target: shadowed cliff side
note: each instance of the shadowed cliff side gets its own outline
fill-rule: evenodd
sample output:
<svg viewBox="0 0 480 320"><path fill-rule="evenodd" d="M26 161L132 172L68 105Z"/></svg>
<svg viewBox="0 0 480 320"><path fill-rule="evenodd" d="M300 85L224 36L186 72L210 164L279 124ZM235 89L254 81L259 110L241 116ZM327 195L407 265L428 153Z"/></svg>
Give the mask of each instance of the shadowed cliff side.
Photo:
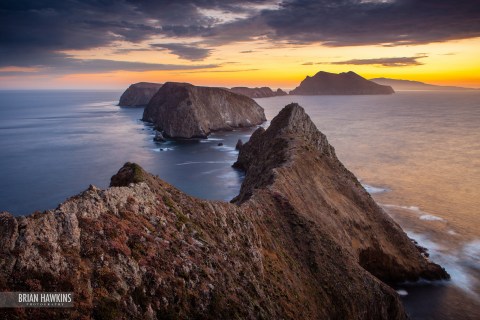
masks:
<svg viewBox="0 0 480 320"><path fill-rule="evenodd" d="M147 105L150 100L161 87L163 85L156 83L141 82L130 85L127 89L121 96L119 102L119 106L126 107L143 107Z"/></svg>
<svg viewBox="0 0 480 320"><path fill-rule="evenodd" d="M449 277L445 271L425 258L402 231L374 202L350 172L339 162L324 135L319 132L300 106L293 103L282 110L266 131L259 129L241 149L237 166L246 170L246 177L235 203L202 200L191 197L132 163L126 163L112 179L110 189L102 190L92 186L84 192L67 200L54 210L16 218L7 213L0 213L0 291L75 291L75 309L0 309L0 316L24 318L77 318L120 319L134 318L157 319L184 318L207 319L407 319L403 307L395 291L381 281L397 281L422 277L433 279Z"/></svg>

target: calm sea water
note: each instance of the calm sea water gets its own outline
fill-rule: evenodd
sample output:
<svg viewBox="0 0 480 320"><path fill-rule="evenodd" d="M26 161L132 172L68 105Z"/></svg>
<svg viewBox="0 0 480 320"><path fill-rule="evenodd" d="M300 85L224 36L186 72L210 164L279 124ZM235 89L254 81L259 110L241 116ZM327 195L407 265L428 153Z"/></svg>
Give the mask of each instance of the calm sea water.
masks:
<svg viewBox="0 0 480 320"><path fill-rule="evenodd" d="M287 96L256 100L265 109L268 119L273 118L284 105L295 101L304 107L319 129L326 134L342 162L357 175L379 203L399 222L409 235L430 249L431 259L445 266L452 276L452 281L402 285L397 288L413 319L480 319L480 92L399 92L388 96ZM0 172L2 179L0 186L0 211L6 210L18 215L56 207L58 203L94 184L100 187L107 187L111 176L127 161L137 162L146 169L190 194L207 199L228 200L237 195L243 175L230 167L238 155L234 147L239 138L246 141L254 129L214 134L208 140L159 144L153 143L153 130L140 121L143 110L120 108L115 105L122 92L52 91L0 91Z"/></svg>

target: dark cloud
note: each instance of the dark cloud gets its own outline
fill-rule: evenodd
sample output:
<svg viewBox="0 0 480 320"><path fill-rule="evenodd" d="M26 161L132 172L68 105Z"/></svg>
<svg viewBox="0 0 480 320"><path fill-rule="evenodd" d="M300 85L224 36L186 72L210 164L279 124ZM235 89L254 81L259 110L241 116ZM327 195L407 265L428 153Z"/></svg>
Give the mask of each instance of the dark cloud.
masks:
<svg viewBox="0 0 480 320"><path fill-rule="evenodd" d="M169 50L171 53L176 55L183 59L195 61L193 60L202 60L210 55L211 49L207 49L193 46L189 45L185 45L176 43L169 43L165 44L153 44L150 46L157 48L163 48Z"/></svg>
<svg viewBox="0 0 480 320"><path fill-rule="evenodd" d="M31 70L7 71L4 72L0 70L0 76L27 74L33 75L46 74L61 74L78 73L82 74L93 73L98 73L116 71L132 71L136 72L149 71L172 70L191 70L216 68L220 66L216 64L192 65L164 64L139 62L121 61L102 59L91 59L85 60L72 58L65 55L65 56L56 58L54 66L45 67Z"/></svg>
<svg viewBox="0 0 480 320"><path fill-rule="evenodd" d="M480 6L477 0L394 0L386 1L372 0L368 1L354 0L290 0L283 3L280 10L263 11L262 15L268 26L274 30L273 38L304 43L321 42L327 45L335 46L383 44L390 45L419 44L476 37L480 37Z"/></svg>
<svg viewBox="0 0 480 320"><path fill-rule="evenodd" d="M150 39L154 36L175 37L208 36L220 19L203 14L201 9L229 10L233 12L253 12L250 7L269 1L255 0L238 2L231 0L195 0L189 1L151 0L6 0L0 2L0 67L9 66L45 66L54 67L67 61L58 52L69 50L82 50L110 46L117 40L137 43ZM190 49L188 56L197 58L208 53L207 49ZM184 55L186 51L174 47L172 50Z"/></svg>
<svg viewBox="0 0 480 320"><path fill-rule="evenodd" d="M427 57L426 54L422 56L410 57L396 57L386 58L364 59L355 59L343 61L331 62L331 64L344 65L377 65L389 67L415 66L424 64L416 60Z"/></svg>
<svg viewBox="0 0 480 320"><path fill-rule="evenodd" d="M93 59L85 60L66 58L61 66L58 64L55 66L56 72L69 73L85 73L108 72L117 70L130 71L147 71L170 70L189 70L200 69L215 68L219 66L214 64L202 65L184 65L168 64L148 63L138 62L120 61L101 59Z"/></svg>

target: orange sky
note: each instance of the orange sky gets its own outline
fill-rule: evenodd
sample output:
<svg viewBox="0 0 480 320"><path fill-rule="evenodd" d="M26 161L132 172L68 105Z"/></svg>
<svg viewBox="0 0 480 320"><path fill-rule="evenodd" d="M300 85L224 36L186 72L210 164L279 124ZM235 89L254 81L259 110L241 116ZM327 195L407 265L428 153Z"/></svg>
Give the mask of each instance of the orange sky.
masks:
<svg viewBox="0 0 480 320"><path fill-rule="evenodd" d="M136 45L136 50L119 55L119 48L130 49L131 43L120 42L110 46L85 50L59 52L68 55L73 58L87 61L94 59L176 65L183 66L206 65L211 67L192 70L128 71L119 70L107 72L88 71L84 73L49 73L49 69L41 66L28 68L12 67L0 68L0 88L45 89L123 89L132 83L143 81L155 82L178 81L211 86L268 86L274 88L293 89L308 75L313 75L320 70L338 73L352 70L366 78L382 77L420 81L432 84L480 88L480 38L468 39L417 45L393 46L372 45L331 47L320 44L294 45L283 42L274 43L270 40L260 40L245 42L237 42L218 46L210 50L210 55L198 61L186 60L166 50L155 51L147 50L142 51L142 46L147 48L151 40ZM399 66L393 65L344 63L353 60L364 61L374 59L382 60L389 57L406 58L414 62Z"/></svg>

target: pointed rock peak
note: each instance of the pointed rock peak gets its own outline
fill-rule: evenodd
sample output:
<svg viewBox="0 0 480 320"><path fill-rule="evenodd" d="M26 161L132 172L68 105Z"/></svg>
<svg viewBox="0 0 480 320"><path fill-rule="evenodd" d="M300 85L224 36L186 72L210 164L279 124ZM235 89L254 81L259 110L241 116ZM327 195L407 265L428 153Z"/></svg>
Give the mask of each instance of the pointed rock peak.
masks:
<svg viewBox="0 0 480 320"><path fill-rule="evenodd" d="M303 107L296 103L291 103L283 108L279 113L272 121L266 132L275 132L284 131L302 133L310 133L312 130L317 131L316 127L310 118L306 113Z"/></svg>
<svg viewBox="0 0 480 320"><path fill-rule="evenodd" d="M332 73L324 71L320 71L316 73L313 77L317 77L327 75L334 75L334 73Z"/></svg>

